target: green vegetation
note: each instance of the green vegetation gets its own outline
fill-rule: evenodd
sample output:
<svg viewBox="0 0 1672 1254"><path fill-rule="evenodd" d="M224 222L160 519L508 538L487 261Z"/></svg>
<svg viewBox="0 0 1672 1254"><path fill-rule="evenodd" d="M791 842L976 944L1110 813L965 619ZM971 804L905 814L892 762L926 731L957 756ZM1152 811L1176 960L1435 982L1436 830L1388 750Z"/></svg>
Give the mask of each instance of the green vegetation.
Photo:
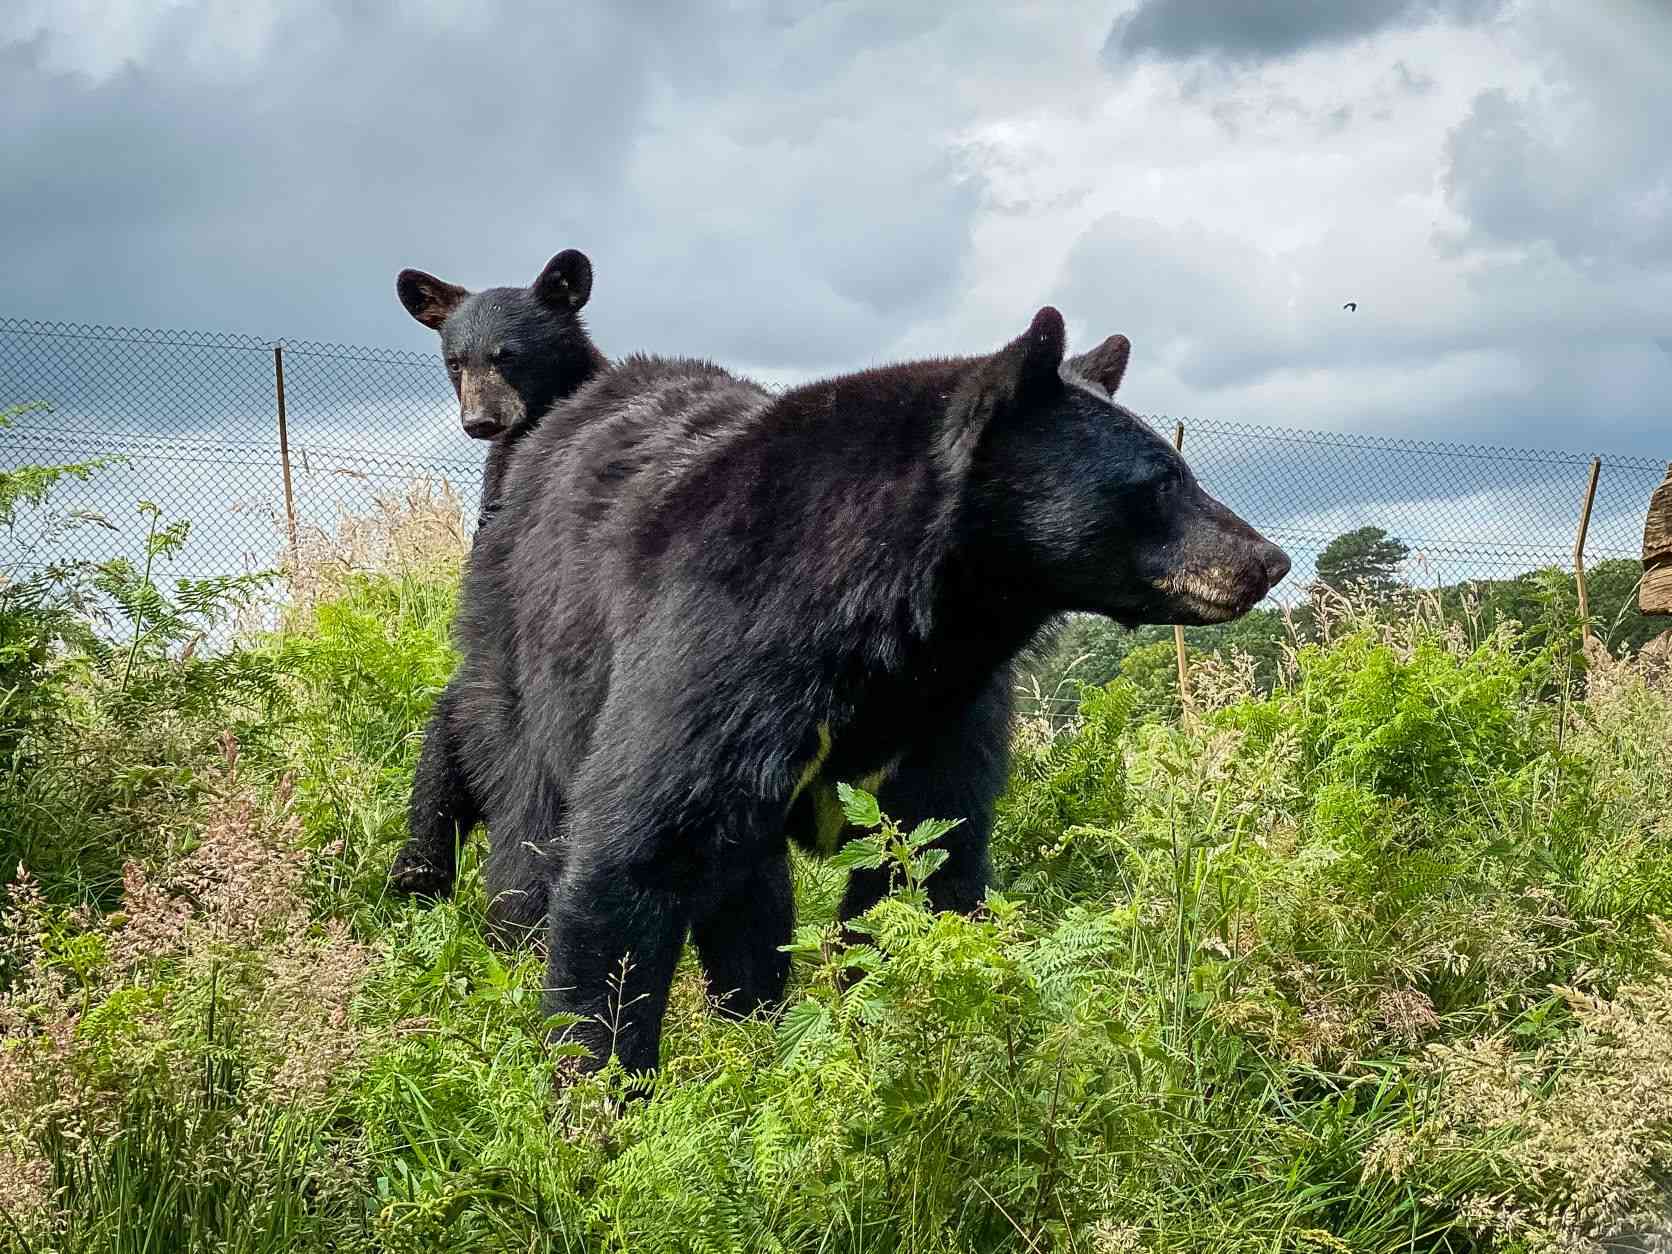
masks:
<svg viewBox="0 0 1672 1254"><path fill-rule="evenodd" d="M1472 580L1420 593L1396 581L1394 568L1408 550L1378 528L1365 528L1336 537L1318 557L1319 581L1307 589L1307 599L1289 611L1262 607L1226 625L1185 629L1189 654L1237 656L1261 691L1269 692L1278 681L1286 649L1323 639L1323 625L1343 618L1389 622L1420 612L1433 613L1478 645L1505 625L1514 625L1516 650L1536 651L1558 637L1576 646L1577 598L1571 573L1550 567L1499 580ZM1072 710L1080 694L1123 675L1140 689L1142 716L1168 719L1180 713L1172 628L1152 626L1127 631L1104 619L1079 615L1070 617L1024 664L1025 687L1038 707ZM1645 616L1636 606L1643 565L1637 560L1607 559L1587 568L1587 583L1594 634L1617 655L1634 654L1666 630L1665 620Z"/></svg>
<svg viewBox="0 0 1672 1254"><path fill-rule="evenodd" d="M799 862L793 992L778 1021L726 1022L709 1012L689 962L678 977L656 1094L633 1102L618 1072L563 1086L542 1041L539 957L486 945L476 841L456 900L426 909L383 896L425 713L454 661L446 636L461 544L446 500L417 496L335 539L356 561L305 552L288 573L294 597L280 624L200 655L192 636L248 599L245 583L160 587L173 531L147 512L151 567L80 570L76 580L1 587L5 760L0 792L0 1251L653 1251L1598 1250L1606 1237L1665 1227L1672 1135L1672 684L1662 662L1579 655L1555 593L1524 615L1433 597L1369 613L1318 605L1311 634L1263 671L1228 657L1199 663L1194 717L1168 718L1167 669L1128 649L1067 717L1024 719L995 841L998 887L978 919L928 914L921 889L936 827L901 832L862 792L844 795L850 816L875 830L840 860L896 867L897 889L866 918L865 943L844 949L831 923L842 866Z"/></svg>
<svg viewBox="0 0 1672 1254"><path fill-rule="evenodd" d="M1343 534L1330 541L1320 553L1315 565L1317 582L1336 589L1362 588L1381 593L1392 592L1398 585L1398 568L1410 555L1409 547L1401 541L1388 535L1383 528L1367 526Z"/></svg>

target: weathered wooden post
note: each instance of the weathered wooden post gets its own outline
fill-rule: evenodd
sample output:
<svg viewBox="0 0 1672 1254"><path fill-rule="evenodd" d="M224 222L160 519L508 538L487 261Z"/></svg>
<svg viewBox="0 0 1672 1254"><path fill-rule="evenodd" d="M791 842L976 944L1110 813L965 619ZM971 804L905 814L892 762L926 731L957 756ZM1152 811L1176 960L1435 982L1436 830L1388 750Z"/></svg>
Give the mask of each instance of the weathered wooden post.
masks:
<svg viewBox="0 0 1672 1254"><path fill-rule="evenodd" d="M1666 478L1652 493L1645 524L1642 552L1644 572L1639 587L1639 608L1645 615L1672 615L1672 464L1669 464Z"/></svg>
<svg viewBox="0 0 1672 1254"><path fill-rule="evenodd" d="M1584 564L1585 545L1601 467L1601 457L1595 457L1591 463L1585 495L1582 499L1581 514L1573 552L1573 561L1583 642L1588 646L1592 639L1587 586Z"/></svg>
<svg viewBox="0 0 1672 1254"><path fill-rule="evenodd" d="M1187 715L1193 710L1190 690L1186 644L1183 625L1174 624L1173 628L1176 656L1178 682L1182 712ZM1175 449L1182 452L1185 424L1181 421L1176 424L1174 436Z"/></svg>
<svg viewBox="0 0 1672 1254"><path fill-rule="evenodd" d="M277 413L277 422L285 508L289 545L289 556L293 572L297 560L298 534L295 514L291 467L289 451L283 355L282 346L276 343L273 348Z"/></svg>

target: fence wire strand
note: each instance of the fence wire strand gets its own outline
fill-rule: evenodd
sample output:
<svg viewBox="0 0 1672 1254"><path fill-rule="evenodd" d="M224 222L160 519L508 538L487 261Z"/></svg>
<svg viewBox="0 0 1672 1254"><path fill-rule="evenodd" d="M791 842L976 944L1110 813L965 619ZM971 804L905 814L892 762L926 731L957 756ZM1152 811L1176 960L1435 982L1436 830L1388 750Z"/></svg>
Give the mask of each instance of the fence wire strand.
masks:
<svg viewBox="0 0 1672 1254"><path fill-rule="evenodd" d="M485 448L459 431L456 403L437 354L227 334L152 330L0 318L0 408L37 404L0 437L0 469L119 456L125 460L84 483L68 482L54 498L57 512L89 521L42 544L27 534L0 535L0 574L46 561L136 555L145 530L134 523L137 502L154 501L165 519L190 519L191 535L168 573L196 578L276 567L283 552L284 526L273 347L283 347L289 444L298 527L331 530L340 516L367 510L373 497L399 495L415 480L444 481L459 494L463 518L474 517ZM1303 594L1317 556L1333 538L1359 527L1376 525L1404 543L1428 584L1512 577L1544 566L1568 568L1592 453L1499 448L1186 418L1186 455L1202 484L1291 553L1295 570L1277 595L1291 602ZM1585 553L1587 563L1639 558L1646 503L1668 467L1665 459L1604 455ZM1170 436L1175 419L1156 417L1155 428Z"/></svg>

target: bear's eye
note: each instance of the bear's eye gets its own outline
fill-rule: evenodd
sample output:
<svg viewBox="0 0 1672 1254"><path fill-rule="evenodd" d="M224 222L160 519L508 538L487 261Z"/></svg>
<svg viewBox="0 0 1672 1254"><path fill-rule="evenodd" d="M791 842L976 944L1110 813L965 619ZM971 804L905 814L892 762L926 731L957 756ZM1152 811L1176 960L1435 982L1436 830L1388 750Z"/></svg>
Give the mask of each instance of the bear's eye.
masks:
<svg viewBox="0 0 1672 1254"><path fill-rule="evenodd" d="M446 369L452 374L457 374L461 368L461 364L460 359L456 356L448 356L445 360Z"/></svg>
<svg viewBox="0 0 1672 1254"><path fill-rule="evenodd" d="M492 351L491 360L497 364L502 364L515 356L515 350L509 345L499 345Z"/></svg>

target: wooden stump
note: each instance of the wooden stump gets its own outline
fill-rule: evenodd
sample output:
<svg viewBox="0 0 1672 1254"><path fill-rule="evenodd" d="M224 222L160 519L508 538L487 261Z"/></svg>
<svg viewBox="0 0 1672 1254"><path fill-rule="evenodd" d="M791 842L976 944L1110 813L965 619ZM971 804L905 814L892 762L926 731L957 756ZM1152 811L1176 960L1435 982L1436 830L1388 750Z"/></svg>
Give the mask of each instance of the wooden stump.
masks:
<svg viewBox="0 0 1672 1254"><path fill-rule="evenodd" d="M1642 613L1654 615L1672 615L1672 466L1668 466L1667 477L1652 495L1646 520L1643 543L1644 576L1639 589L1639 605Z"/></svg>

